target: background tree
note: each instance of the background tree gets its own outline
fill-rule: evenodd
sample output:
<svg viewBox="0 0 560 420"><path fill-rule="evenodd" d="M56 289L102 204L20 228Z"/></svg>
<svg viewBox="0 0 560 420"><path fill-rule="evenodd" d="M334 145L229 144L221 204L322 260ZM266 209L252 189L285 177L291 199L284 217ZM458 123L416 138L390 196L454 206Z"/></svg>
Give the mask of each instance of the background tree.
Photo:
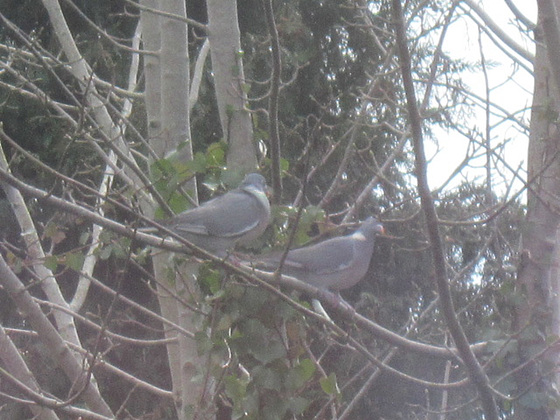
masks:
<svg viewBox="0 0 560 420"><path fill-rule="evenodd" d="M557 286L556 119L558 22L555 2L540 0L537 26L509 0L504 7L513 24L506 25L474 1L284 1L192 2L152 0L80 2L45 0L3 3L0 7L0 88L2 213L0 369L1 413L16 418L110 418L436 418L440 419L553 418L557 412L555 347L558 333ZM137 230L236 185L245 173L257 167L274 187L274 221L264 235L241 252L255 254L344 233L351 223L376 213L383 221L389 236L379 239L369 273L360 284L342 294L355 310L323 299L332 321L310 310L307 298L327 295L287 279L272 279L221 261L183 241L162 240ZM500 95L534 76L533 106L522 109ZM456 35L463 27L476 41L471 56L456 59ZM511 147L529 138L528 170L512 158ZM457 165L440 167L441 156Z"/></svg>

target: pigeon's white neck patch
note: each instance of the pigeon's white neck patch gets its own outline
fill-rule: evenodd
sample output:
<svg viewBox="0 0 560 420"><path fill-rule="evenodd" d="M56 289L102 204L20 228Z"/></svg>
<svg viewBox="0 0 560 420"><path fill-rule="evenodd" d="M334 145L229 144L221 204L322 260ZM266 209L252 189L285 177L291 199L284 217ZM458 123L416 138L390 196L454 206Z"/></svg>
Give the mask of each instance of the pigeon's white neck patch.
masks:
<svg viewBox="0 0 560 420"><path fill-rule="evenodd" d="M355 232L352 236L357 240L361 241L365 241L366 239L366 237L360 232Z"/></svg>
<svg viewBox="0 0 560 420"><path fill-rule="evenodd" d="M260 193L260 190L254 186L252 185L251 185L244 187L243 190L249 193Z"/></svg>

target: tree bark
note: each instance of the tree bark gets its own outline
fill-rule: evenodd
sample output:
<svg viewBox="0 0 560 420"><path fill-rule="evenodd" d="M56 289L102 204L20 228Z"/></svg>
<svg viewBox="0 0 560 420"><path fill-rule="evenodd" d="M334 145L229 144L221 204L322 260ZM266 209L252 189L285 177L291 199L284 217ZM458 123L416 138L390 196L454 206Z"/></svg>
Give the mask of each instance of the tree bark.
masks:
<svg viewBox="0 0 560 420"><path fill-rule="evenodd" d="M240 172L239 178L244 174L253 170L257 167L257 162L255 148L253 142L253 134L251 118L246 108L245 78L244 76L237 10L237 1L208 0L207 5L212 67L215 89L223 135L229 145L227 159L228 167Z"/></svg>
<svg viewBox="0 0 560 420"><path fill-rule="evenodd" d="M517 308L513 327L515 331L531 326L520 340L520 351L522 359L526 360L530 359L530 348L538 344L545 346L544 337L549 331L549 299L557 299L559 290L553 286L558 281L551 276L556 275L553 265L553 252L557 244L557 230L560 217L558 212L560 192L560 134L555 120L558 113L558 88L551 71L546 48L552 48L547 43L548 39L543 38L543 9L539 8L539 24L535 31L536 53L534 68L534 93L531 117L530 136L528 155L528 179L530 187L527 193L527 213L526 224L523 228L521 258L518 274L518 289L524 296ZM517 375L518 392L537 381L537 391L545 391L547 385L543 379L539 379L539 373L535 364L530 364ZM515 409L515 419L539 418L544 420L551 417L546 407L536 408L521 406Z"/></svg>
<svg viewBox="0 0 560 420"><path fill-rule="evenodd" d="M13 377L17 379L35 392L41 393L40 388L32 372L30 371L18 349L14 344L2 326L0 324L0 358L7 369ZM40 420L57 420L60 418L50 409L34 405L30 405L30 409L36 418Z"/></svg>
<svg viewBox="0 0 560 420"><path fill-rule="evenodd" d="M161 50L161 17L156 13L142 10L141 15L143 50L155 53L151 55L144 55L144 68L146 76L145 89L146 116L148 123L148 134L149 142L155 153L157 158L162 158L168 150L163 139L162 104L162 82L161 69L162 65ZM172 386L176 404L181 399L181 364L179 348L175 345L166 345ZM157 287L159 304L161 313L164 318L176 323L178 319L177 307L172 296L160 287L158 282ZM165 268L169 253L159 253L152 258L155 279L161 280L165 278ZM142 0L141 5L154 10L160 10L159 0ZM145 215L154 218L155 206L150 203L142 208ZM166 325L164 329L166 339L177 339L177 331L169 329Z"/></svg>
<svg viewBox="0 0 560 420"><path fill-rule="evenodd" d="M187 25L182 21L144 11L142 15L144 49L158 52L159 56L145 57L146 79L146 105L150 143L159 158L166 156L181 162L192 160L192 142L190 130L189 99L189 62ZM176 338L179 342L167 346L171 377L179 418L189 418L187 412L192 412L202 392L202 388L191 379L198 374L197 367L202 366L198 357L194 340L178 332L166 329L166 338ZM162 315L167 319L190 331L197 330L192 321L192 312L179 303L166 291L158 286L158 297ZM182 278L175 281L175 287L168 286L181 296L185 296L185 289L196 290L197 264L186 263L182 267ZM169 1L161 2L145 0L142 5L170 14L186 18L186 4L181 1ZM158 253L153 259L154 273L159 283L168 284L171 260L169 253ZM196 183L194 179L188 185L192 200L197 201Z"/></svg>
<svg viewBox="0 0 560 420"><path fill-rule="evenodd" d="M29 293L26 287L12 271L2 256L0 256L0 279L3 288L15 303L23 315L32 327L38 334L42 342L49 350L49 354L63 371L73 385L73 392L80 392L83 399L94 412L112 417L112 412L102 397L97 387L92 384L89 376L86 371L88 367L79 360L66 344L55 328Z"/></svg>

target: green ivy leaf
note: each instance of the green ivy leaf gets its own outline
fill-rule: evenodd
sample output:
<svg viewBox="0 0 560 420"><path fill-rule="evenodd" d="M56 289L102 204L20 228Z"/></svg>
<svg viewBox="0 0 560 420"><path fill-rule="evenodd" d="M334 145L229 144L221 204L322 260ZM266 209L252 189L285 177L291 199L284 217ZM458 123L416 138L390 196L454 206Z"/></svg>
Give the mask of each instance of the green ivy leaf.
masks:
<svg viewBox="0 0 560 420"><path fill-rule="evenodd" d="M212 350L213 346L213 344L211 340L208 336L204 331L197 331L194 335L195 343L196 341L198 355L202 355L206 354Z"/></svg>
<svg viewBox="0 0 560 420"><path fill-rule="evenodd" d="M227 105L226 106L226 114L229 118L233 117L235 111L235 107L233 105L229 104ZM236 73L235 70L234 73Z"/></svg>
<svg viewBox="0 0 560 420"><path fill-rule="evenodd" d="M520 404L530 409L537 410L542 408L547 405L548 398L546 393L542 392L530 392L525 394L518 400Z"/></svg>
<svg viewBox="0 0 560 420"><path fill-rule="evenodd" d="M265 420L281 420L285 418L289 408L287 400L280 398L273 398L268 400L266 404L262 407L260 419Z"/></svg>
<svg viewBox="0 0 560 420"><path fill-rule="evenodd" d="M56 256L52 255L49 255L51 256L47 256L44 261L44 265L47 266L45 267L52 271L56 271L56 270L58 266L58 259Z"/></svg>
<svg viewBox="0 0 560 420"><path fill-rule="evenodd" d="M186 163L186 168L195 173L203 173L206 171L207 163L206 155L205 154L201 152L197 152L194 156L193 160L190 161Z"/></svg>
<svg viewBox="0 0 560 420"><path fill-rule="evenodd" d="M311 401L305 398L301 397L294 397L289 399L287 404L291 412L295 415L301 415L308 407L311 402Z"/></svg>
<svg viewBox="0 0 560 420"><path fill-rule="evenodd" d="M333 371L328 377L324 377L319 380L319 382L323 391L327 394L331 396L334 395L338 396L340 393L337 382L336 377L336 375Z"/></svg>
<svg viewBox="0 0 560 420"><path fill-rule="evenodd" d="M234 401L234 403L241 400L245 398L247 394L247 385L246 381L234 376L227 376L224 381L225 383L225 387L226 395Z"/></svg>
<svg viewBox="0 0 560 420"><path fill-rule="evenodd" d="M83 246L84 245L87 243L91 235L90 232L86 231L81 234L79 238L79 244Z"/></svg>
<svg viewBox="0 0 560 420"><path fill-rule="evenodd" d="M85 257L83 254L79 253L70 253L65 255L64 261L65 265L70 268L76 271L80 271L82 268Z"/></svg>
<svg viewBox="0 0 560 420"><path fill-rule="evenodd" d="M300 362L296 367L296 369L299 374L304 381L310 380L316 371L316 366L311 359L304 359L300 361Z"/></svg>
<svg viewBox="0 0 560 420"><path fill-rule="evenodd" d="M290 167L290 163L287 159L283 158L281 158L280 161L280 168L282 172L288 172Z"/></svg>
<svg viewBox="0 0 560 420"><path fill-rule="evenodd" d="M218 321L216 324L215 330L218 331L227 331L232 327L234 320L235 322L236 317L231 314L224 314Z"/></svg>
<svg viewBox="0 0 560 420"><path fill-rule="evenodd" d="M19 274L21 273L23 267L23 263L22 259L18 257L13 253L9 251L6 254L6 259L9 265L14 272L14 273Z"/></svg>
<svg viewBox="0 0 560 420"><path fill-rule="evenodd" d="M284 358L286 354L286 350L283 344L277 340L269 338L270 335L267 329L259 322L255 320L251 321L254 326L259 325L258 329L251 331L246 334L246 339L252 344L250 350L254 357L261 363L266 364L280 358Z"/></svg>
<svg viewBox="0 0 560 420"><path fill-rule="evenodd" d="M98 247L98 255L101 260L105 260L109 259L112 253L113 247L112 243L111 245L107 245L99 249Z"/></svg>
<svg viewBox="0 0 560 420"><path fill-rule="evenodd" d="M103 244L108 244L112 242L115 235L111 231L104 229L99 236L99 241Z"/></svg>
<svg viewBox="0 0 560 420"><path fill-rule="evenodd" d="M173 165L169 159L164 158L153 162L150 168L150 172L152 176L154 182L156 183L161 180L168 177L169 174L173 172Z"/></svg>
<svg viewBox="0 0 560 420"><path fill-rule="evenodd" d="M258 366L252 371L253 378L253 382L259 390L264 390L262 389L281 391L282 385L282 376L277 372L273 369L269 368L265 366Z"/></svg>
<svg viewBox="0 0 560 420"><path fill-rule="evenodd" d="M214 267L211 263L207 263L200 265L197 279L203 293L207 295L214 295L221 290L222 276L222 272Z"/></svg>
<svg viewBox="0 0 560 420"><path fill-rule="evenodd" d="M121 259L129 257L130 251L131 240L130 238L122 237L117 241L113 243L112 250L112 255L117 258L121 258Z"/></svg>
<svg viewBox="0 0 560 420"><path fill-rule="evenodd" d="M211 144L207 147L206 157L208 166L221 167L225 165L226 146L224 142L215 142Z"/></svg>
<svg viewBox="0 0 560 420"><path fill-rule="evenodd" d="M312 378L316 370L315 364L309 359L304 359L292 369L288 372L285 383L286 388L292 390L296 390L300 388L308 381Z"/></svg>
<svg viewBox="0 0 560 420"><path fill-rule="evenodd" d="M165 278L170 286L175 287L176 285L176 276L175 271L170 263L166 266L165 273Z"/></svg>

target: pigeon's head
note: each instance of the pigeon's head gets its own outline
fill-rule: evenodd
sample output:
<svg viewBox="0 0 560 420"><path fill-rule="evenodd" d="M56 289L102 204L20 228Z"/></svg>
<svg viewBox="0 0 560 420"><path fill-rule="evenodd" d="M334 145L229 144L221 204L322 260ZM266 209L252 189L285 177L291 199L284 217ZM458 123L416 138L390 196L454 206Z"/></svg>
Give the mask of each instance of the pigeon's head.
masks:
<svg viewBox="0 0 560 420"><path fill-rule="evenodd" d="M384 234L385 230L382 224L374 217L370 216L363 222L359 230L361 232L367 237L374 236L378 234Z"/></svg>
<svg viewBox="0 0 560 420"><path fill-rule="evenodd" d="M263 193L267 191L267 186L265 178L261 175L257 173L251 173L246 175L240 186L241 189L250 188L258 191Z"/></svg>

